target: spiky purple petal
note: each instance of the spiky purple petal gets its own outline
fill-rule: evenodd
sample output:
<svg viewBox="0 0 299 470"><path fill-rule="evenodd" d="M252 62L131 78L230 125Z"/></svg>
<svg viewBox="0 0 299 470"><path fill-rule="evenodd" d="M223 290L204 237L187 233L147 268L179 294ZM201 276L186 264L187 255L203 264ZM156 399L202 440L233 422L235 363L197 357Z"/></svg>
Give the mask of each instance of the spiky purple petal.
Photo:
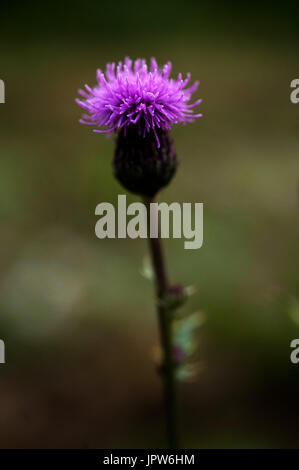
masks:
<svg viewBox="0 0 299 470"><path fill-rule="evenodd" d="M85 84L85 90L79 90L81 98L76 100L77 104L89 114L84 113L80 120L81 124L92 125L100 128L105 125L106 129L95 129L94 132L103 133L108 133L123 129L133 125L137 127L139 135L144 135L152 130L156 138L158 148L160 144L156 129L169 130L173 124L191 122L196 118L201 117L201 114L193 114L193 108L200 105L201 99L192 104L188 104L192 94L197 89L198 81L186 89L191 77L189 73L184 81L180 73L176 80L169 78L171 71L171 62L167 62L160 70L155 59L151 59L149 71L145 59L138 59L133 62L130 58L126 58L124 63L120 62L116 65L108 62L105 75L101 70L96 71L98 84L92 88Z"/></svg>

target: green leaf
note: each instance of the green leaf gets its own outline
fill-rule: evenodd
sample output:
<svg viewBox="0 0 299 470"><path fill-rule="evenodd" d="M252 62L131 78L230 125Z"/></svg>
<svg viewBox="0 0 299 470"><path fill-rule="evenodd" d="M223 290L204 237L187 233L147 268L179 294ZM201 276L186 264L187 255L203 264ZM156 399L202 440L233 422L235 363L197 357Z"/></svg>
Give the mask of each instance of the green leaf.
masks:
<svg viewBox="0 0 299 470"><path fill-rule="evenodd" d="M193 295L199 290L199 286L197 285L191 285L184 288L185 295L188 297L191 297Z"/></svg>
<svg viewBox="0 0 299 470"><path fill-rule="evenodd" d="M199 371L199 367L198 364L194 363L186 363L177 367L175 373L175 377L178 381L185 382L189 382L194 380Z"/></svg>
<svg viewBox="0 0 299 470"><path fill-rule="evenodd" d="M196 337L196 333L200 327L201 327L205 320L203 313L199 312L196 312L180 320L175 321L174 326L174 345L182 349L184 353L184 356L191 356L195 352L197 345Z"/></svg>
<svg viewBox="0 0 299 470"><path fill-rule="evenodd" d="M150 258L148 255L145 255L143 259L142 266L141 270L140 271L141 275L146 279L150 281L153 281L154 279L154 274Z"/></svg>

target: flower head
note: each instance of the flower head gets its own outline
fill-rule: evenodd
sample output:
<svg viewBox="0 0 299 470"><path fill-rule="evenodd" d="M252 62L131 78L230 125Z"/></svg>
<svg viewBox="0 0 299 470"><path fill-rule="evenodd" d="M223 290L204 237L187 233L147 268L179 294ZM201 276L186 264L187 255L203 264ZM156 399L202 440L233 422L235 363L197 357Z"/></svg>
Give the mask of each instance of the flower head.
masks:
<svg viewBox="0 0 299 470"><path fill-rule="evenodd" d="M92 88L85 84L85 90L78 90L82 98L75 101L88 113L82 116L81 123L98 127L106 126L106 129L94 129L94 132L109 133L122 129L125 135L128 128L135 127L139 135L145 137L147 133L154 133L158 149L160 147L159 130L169 130L173 124L192 122L194 118L201 117L201 114L193 114L193 108L200 104L201 100L197 100L193 104L189 103L192 94L198 86L198 82L187 88L190 78L190 73L185 80L180 73L176 80L169 78L171 70L171 62L167 62L160 70L155 59L151 59L149 70L145 60L137 59L134 63L127 57L123 63L119 62L116 68L115 63L107 64L105 75L101 70L96 71L98 84Z"/></svg>

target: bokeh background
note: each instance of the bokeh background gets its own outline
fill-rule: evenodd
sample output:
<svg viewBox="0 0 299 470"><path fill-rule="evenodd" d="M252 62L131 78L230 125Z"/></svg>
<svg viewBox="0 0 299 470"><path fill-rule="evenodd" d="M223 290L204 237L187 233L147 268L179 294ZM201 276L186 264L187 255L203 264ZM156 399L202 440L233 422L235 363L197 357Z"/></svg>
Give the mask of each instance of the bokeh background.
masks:
<svg viewBox="0 0 299 470"><path fill-rule="evenodd" d="M16 448L152 448L165 446L161 389L151 355L158 336L152 285L139 274L146 248L144 240L98 240L94 233L96 204L103 201L115 202L124 191L112 177L113 140L91 133L90 128L79 125L80 110L73 101L83 83L95 84L95 72L108 61L155 56L160 64L172 60L175 74L189 72L202 82L196 96L204 98L201 108L205 117L193 124L172 129L181 166L173 183L161 194L164 201L204 202L204 246L199 250L183 250L183 240L166 240L165 246L172 280L200 286L187 309L203 311L207 319L199 334L200 374L195 382L180 386L181 437L184 448L256 448L299 447L299 365L290 364L290 340L299 337L298 202L298 158L299 106L290 103L290 81L298 76L298 4L250 4L250 8L226 2L157 1L103 2L91 0L87 2L1 2L0 77L6 83L6 103L0 106L0 192L1 196L0 337L5 340L7 365L0 365L0 447Z"/></svg>

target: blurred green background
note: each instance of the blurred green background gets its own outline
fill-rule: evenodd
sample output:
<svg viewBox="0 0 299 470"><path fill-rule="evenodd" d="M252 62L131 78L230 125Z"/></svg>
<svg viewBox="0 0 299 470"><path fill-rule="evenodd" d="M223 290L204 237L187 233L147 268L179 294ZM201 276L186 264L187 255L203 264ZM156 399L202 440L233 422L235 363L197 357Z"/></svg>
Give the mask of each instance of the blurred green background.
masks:
<svg viewBox="0 0 299 470"><path fill-rule="evenodd" d="M199 285L199 291L188 304L188 310L202 310L207 317L199 338L201 372L196 382L181 386L180 398L182 446L202 448L254 448L299 447L299 365L290 364L290 340L299 337L298 204L298 156L299 106L290 103L290 81L298 76L298 6L251 3L249 11L230 3L155 1L146 4L139 2L27 2L1 2L0 77L6 83L6 103L0 106L0 187L1 197L0 338L5 339L7 364L0 366L0 447L149 448L165 446L161 388L151 356L158 337L152 285L139 274L147 246L144 240L98 240L94 233L96 204L103 201L116 202L118 194L126 193L112 176L113 140L92 133L90 128L79 125L80 109L73 101L84 82L94 86L96 69L105 67L106 61L155 56L160 65L171 59L174 74L190 72L202 82L196 96L204 98L201 107L204 117L191 125L174 127L173 132L181 166L172 184L162 193L162 200L204 202L204 246L199 250L183 250L183 240L164 241L172 281Z"/></svg>

